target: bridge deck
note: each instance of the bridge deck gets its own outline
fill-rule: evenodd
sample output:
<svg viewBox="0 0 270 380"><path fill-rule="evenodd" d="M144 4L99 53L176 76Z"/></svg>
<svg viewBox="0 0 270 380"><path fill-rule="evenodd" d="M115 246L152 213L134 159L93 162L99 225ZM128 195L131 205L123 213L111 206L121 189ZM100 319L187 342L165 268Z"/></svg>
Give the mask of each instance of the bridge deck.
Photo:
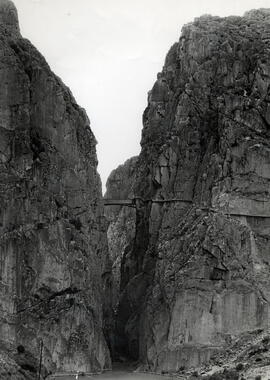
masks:
<svg viewBox="0 0 270 380"><path fill-rule="evenodd" d="M193 205L199 210L210 212L220 213L226 215L230 216L247 217L251 217L270 218L270 213L261 211L257 213L236 211L232 209L227 211L223 209L219 209L211 207L203 206L199 204L194 203L192 200L175 198L169 199L144 199L137 197L138 198L120 200L110 199L104 199L104 206L124 206L137 208L137 204L145 204L150 202L153 203L157 203L161 204L177 202L187 204Z"/></svg>
<svg viewBox="0 0 270 380"><path fill-rule="evenodd" d="M133 199L121 200L108 199L104 199L104 202L103 202L105 206L111 206L115 205L120 206L135 206L134 201Z"/></svg>

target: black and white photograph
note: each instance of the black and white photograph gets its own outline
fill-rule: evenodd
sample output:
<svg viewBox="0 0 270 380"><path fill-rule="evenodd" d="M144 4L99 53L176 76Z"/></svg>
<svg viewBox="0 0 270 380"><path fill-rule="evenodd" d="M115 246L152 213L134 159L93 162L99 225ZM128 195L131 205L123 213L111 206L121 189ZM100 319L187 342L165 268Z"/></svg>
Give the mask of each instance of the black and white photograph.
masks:
<svg viewBox="0 0 270 380"><path fill-rule="evenodd" d="M270 380L270 0L0 0L0 380Z"/></svg>

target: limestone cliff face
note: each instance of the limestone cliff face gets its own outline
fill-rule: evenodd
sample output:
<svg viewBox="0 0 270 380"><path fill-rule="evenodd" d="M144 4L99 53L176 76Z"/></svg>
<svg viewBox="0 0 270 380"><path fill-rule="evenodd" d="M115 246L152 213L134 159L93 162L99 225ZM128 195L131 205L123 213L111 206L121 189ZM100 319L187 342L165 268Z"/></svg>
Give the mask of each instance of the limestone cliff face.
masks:
<svg viewBox="0 0 270 380"><path fill-rule="evenodd" d="M146 200L137 208L136 230L132 251L123 259L121 291L118 315L118 333L122 340L122 350L128 345L130 356L140 359L146 367L157 370L174 371L206 363L213 354L228 347L233 339L248 331L267 328L269 321L270 283L269 274L270 186L270 10L261 9L247 13L244 17L231 17L225 18L202 16L184 27L179 42L173 45L168 54L163 69L149 94L148 106L143 116L142 149L137 165L134 194ZM173 200L170 202L154 202L149 200Z"/></svg>
<svg viewBox="0 0 270 380"><path fill-rule="evenodd" d="M41 339L44 343L43 364L48 370L73 370L92 371L110 366L110 357L103 333L103 311L108 312L109 304L110 269L106 239L106 229L101 202L101 184L97 172L96 141L85 113L76 103L69 89L51 71L44 59L31 43L20 36L16 10L12 2L0 0L0 7L0 216L0 329L1 349L5 348L12 356L17 345L23 346L26 353L20 352L20 360L16 360L21 363L23 357L29 355L38 359ZM25 363L24 367L35 373L36 366ZM5 379L9 378L8 372L3 374Z"/></svg>

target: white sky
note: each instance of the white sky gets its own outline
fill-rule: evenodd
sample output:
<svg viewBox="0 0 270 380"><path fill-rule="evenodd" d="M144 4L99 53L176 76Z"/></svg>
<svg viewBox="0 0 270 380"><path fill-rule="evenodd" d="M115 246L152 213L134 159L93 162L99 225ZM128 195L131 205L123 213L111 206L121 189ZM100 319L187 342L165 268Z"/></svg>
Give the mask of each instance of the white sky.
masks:
<svg viewBox="0 0 270 380"><path fill-rule="evenodd" d="M181 28L184 24L191 21L196 17L206 13L220 16L235 15L242 15L245 11L253 8L270 7L270 0L13 0L18 9L22 34L32 42L46 58L52 69L71 89L79 105L85 108L91 121L91 127L98 141L97 149L99 162L99 169L104 187L109 173L128 158L139 153L142 124L142 114L146 106L147 92L151 89L157 74L162 68L165 56L171 45L179 39Z"/></svg>

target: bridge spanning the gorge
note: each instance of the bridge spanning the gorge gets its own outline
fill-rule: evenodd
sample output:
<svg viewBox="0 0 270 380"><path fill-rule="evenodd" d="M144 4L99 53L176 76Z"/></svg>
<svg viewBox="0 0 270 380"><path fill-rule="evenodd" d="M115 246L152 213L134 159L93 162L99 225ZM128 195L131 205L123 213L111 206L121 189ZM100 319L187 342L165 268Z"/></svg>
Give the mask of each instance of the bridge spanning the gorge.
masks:
<svg viewBox="0 0 270 380"><path fill-rule="evenodd" d="M104 205L107 206L115 206L113 205L120 206L124 206L137 208L140 205L148 203L158 203L162 204L166 203L179 202L190 204L194 203L193 202L192 200L187 200L175 198L169 199L144 199L140 197L134 197L134 198L122 200L120 199L104 199Z"/></svg>
<svg viewBox="0 0 270 380"><path fill-rule="evenodd" d="M178 198L160 199L144 199L140 197L135 197L128 199L104 199L103 202L104 206L114 206L131 207L136 209L140 208L149 203L156 204L161 204L178 203L187 204L194 207L198 210L204 211L208 212L219 213L229 216L247 217L251 217L270 218L270 205L269 207L269 211L254 212L250 212L242 211L238 209L234 209L231 207L225 206L221 208L200 205L200 204L196 203L192 200ZM269 204L270 202L264 202Z"/></svg>

